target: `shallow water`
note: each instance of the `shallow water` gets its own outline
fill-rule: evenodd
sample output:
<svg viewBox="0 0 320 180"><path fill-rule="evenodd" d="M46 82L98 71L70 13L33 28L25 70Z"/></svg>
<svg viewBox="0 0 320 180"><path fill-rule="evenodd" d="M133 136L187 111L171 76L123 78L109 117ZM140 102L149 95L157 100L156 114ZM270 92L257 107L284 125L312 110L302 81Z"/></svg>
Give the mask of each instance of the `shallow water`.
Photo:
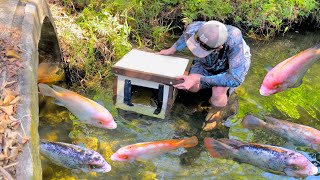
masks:
<svg viewBox="0 0 320 180"><path fill-rule="evenodd" d="M288 119L294 122L320 129L320 77L318 76L319 62L315 63L306 74L300 87L276 94L269 97L264 97L259 94L260 85L266 73L265 66L273 66L291 56L320 42L320 33L315 32L302 34L296 33L290 33L268 42L248 42L251 48L252 63L244 84L235 91L238 95L240 108L237 116L229 119L226 123L230 128L229 133L225 127L211 132L201 131L202 122L206 114L206 102L210 95L207 91L196 94L179 92L172 111L170 119L166 120L157 119L128 112L118 111L112 106L112 88L98 89L96 93L88 93L87 97L97 100L101 100L114 116L119 128L112 130L99 129L79 122L65 108L54 105L52 99L48 98L41 100L40 109L40 123L39 132L42 139L78 144L97 151L104 156L106 160L112 167L111 172L104 174L76 172L54 165L46 159L42 158L43 179L177 179L287 179L295 179L288 177L271 174L253 166L245 164L240 164L231 160L219 159L213 159L203 147L203 137L209 137L220 138L227 137L244 141L250 141L267 144L283 146L285 141L277 136L257 130L252 131L242 128L239 122L246 114L250 113L257 116L268 115L281 119ZM148 161L137 161L133 163L113 162L110 159L111 154L121 147L134 143L167 139L188 137L195 134L199 139L199 145L194 148L182 149L161 156ZM306 179L316 179L320 177L311 176ZM302 153L311 158L306 151ZM112 81L110 80L109 86L112 87Z"/></svg>

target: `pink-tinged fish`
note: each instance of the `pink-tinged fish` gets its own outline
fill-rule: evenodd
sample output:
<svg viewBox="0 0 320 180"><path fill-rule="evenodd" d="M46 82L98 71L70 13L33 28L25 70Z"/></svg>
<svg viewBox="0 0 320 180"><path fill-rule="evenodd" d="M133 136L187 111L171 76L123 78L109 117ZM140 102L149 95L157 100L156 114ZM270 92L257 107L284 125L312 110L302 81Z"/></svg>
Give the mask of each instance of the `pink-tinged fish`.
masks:
<svg viewBox="0 0 320 180"><path fill-rule="evenodd" d="M298 152L280 147L259 144L253 143L246 143L235 140L227 139L222 139L216 140L212 138L204 138L204 144L207 149L213 158L218 158L231 159L237 161L241 163L246 163L257 167L269 172L277 174L282 174L298 178L317 174L318 168L311 163L307 158Z"/></svg>
<svg viewBox="0 0 320 180"><path fill-rule="evenodd" d="M50 96L56 98L56 104L60 105L65 107L73 113L77 118L85 123L90 124L97 127L111 129L116 129L117 125L109 111L101 105L96 102L82 96L76 93L60 87L54 85L51 87L45 84L38 84L40 93L46 96Z"/></svg>
<svg viewBox="0 0 320 180"><path fill-rule="evenodd" d="M309 147L317 151L320 151L320 131L316 129L306 126L298 124L283 120L279 120L271 117L265 116L265 118L266 122L263 121L256 117L252 115L248 115L243 119L242 123L245 128L249 129L253 129L257 128L265 130L275 134L291 142L295 145L300 146Z"/></svg>
<svg viewBox="0 0 320 180"><path fill-rule="evenodd" d="M294 88L300 86L303 78L308 69L320 58L320 44L319 44L311 48L305 50L296 55L285 60L277 65L267 73L260 88L260 94L264 96L268 96L285 90L288 88Z"/></svg>
<svg viewBox="0 0 320 180"><path fill-rule="evenodd" d="M188 148L196 146L198 144L198 140L196 136L192 136L192 137L184 139L180 139L164 140L152 142L147 142L134 144L123 147L118 150L111 156L111 160L116 161L125 161L132 162L135 160L147 160L160 155L168 152L173 151L179 148Z"/></svg>

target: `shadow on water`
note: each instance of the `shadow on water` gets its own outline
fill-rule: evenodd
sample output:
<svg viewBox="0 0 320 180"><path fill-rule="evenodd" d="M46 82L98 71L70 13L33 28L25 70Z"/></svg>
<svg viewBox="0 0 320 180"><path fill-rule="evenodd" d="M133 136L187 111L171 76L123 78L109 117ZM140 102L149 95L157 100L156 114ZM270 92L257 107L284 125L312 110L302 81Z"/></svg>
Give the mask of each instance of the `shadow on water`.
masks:
<svg viewBox="0 0 320 180"><path fill-rule="evenodd" d="M223 159L212 159L203 146L203 137L230 138L267 144L285 146L285 141L279 137L259 130L250 131L240 126L240 120L248 113L258 116L269 115L279 119L287 119L294 122L320 129L320 78L317 71L320 67L318 62L311 67L306 74L303 83L300 87L282 92L269 97L264 97L259 94L260 85L266 73L265 66L273 66L291 56L320 42L320 34L315 32L305 34L289 33L270 42L249 42L252 55L252 64L245 81L236 91L239 101L239 112L235 117L229 118L225 124L231 128L223 127L219 129L207 132L201 130L204 118L209 107L208 100L210 96L210 91L202 91L196 94L180 91L177 97L169 119L163 120L115 109L112 103L112 88L99 89L94 93L87 94L86 96L95 100L101 100L117 121L118 128L114 130L101 129L77 122L73 115L64 108L54 104L50 98L40 101L40 123L39 132L41 138L53 141L59 141L81 145L99 152L112 167L111 172L104 174L76 172L54 165L46 159L42 159L43 179L173 179L266 179L295 179L293 178L271 174L253 166ZM174 152L166 154L148 161L137 161L133 163L112 162L109 157L118 149L123 146L135 143L168 139L189 137L194 135L199 138L199 145L193 148L186 149L182 148ZM319 154L314 154L304 149L299 149L318 166L316 159L319 160ZM319 178L314 176L306 179L314 179ZM112 82L108 82L109 86L112 87Z"/></svg>

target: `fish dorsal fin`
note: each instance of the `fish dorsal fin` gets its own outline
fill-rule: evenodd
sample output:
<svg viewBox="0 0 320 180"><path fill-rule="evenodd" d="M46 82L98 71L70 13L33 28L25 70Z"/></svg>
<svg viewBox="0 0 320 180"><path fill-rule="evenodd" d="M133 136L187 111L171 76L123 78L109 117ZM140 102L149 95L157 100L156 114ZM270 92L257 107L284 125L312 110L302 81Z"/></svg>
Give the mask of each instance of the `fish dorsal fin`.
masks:
<svg viewBox="0 0 320 180"><path fill-rule="evenodd" d="M75 151L79 152L83 151L84 148L80 146L77 146L75 145L62 142L52 142L45 140L40 140L41 143L49 143L58 145L63 146L74 149Z"/></svg>
<svg viewBox="0 0 320 180"><path fill-rule="evenodd" d="M296 148L294 144L292 143L294 142L288 141L283 145L283 147L288 149L293 150L295 151L296 149L294 148Z"/></svg>
<svg viewBox="0 0 320 180"><path fill-rule="evenodd" d="M77 146L84 148L86 148L86 146L83 142L79 142L81 143L77 144ZM74 146L75 146L75 145L74 144Z"/></svg>
<svg viewBox="0 0 320 180"><path fill-rule="evenodd" d="M60 142L56 142L54 143L59 144L70 148L75 150L75 151L79 152L83 151L84 147L71 144Z"/></svg>
<svg viewBox="0 0 320 180"><path fill-rule="evenodd" d="M64 105L61 101L57 100L54 101L55 104L60 106L64 106Z"/></svg>
<svg viewBox="0 0 320 180"><path fill-rule="evenodd" d="M238 149L240 146L245 145L244 143L236 140L230 139L220 139L219 141L223 142L223 143L228 145L229 146L234 147L232 148Z"/></svg>
<svg viewBox="0 0 320 180"><path fill-rule="evenodd" d="M273 124L278 124L279 122L279 120L275 118L268 116L264 116L266 122Z"/></svg>
<svg viewBox="0 0 320 180"><path fill-rule="evenodd" d="M52 85L52 87L55 91L59 92L68 93L76 93L74 92L61 87L54 85Z"/></svg>
<svg viewBox="0 0 320 180"><path fill-rule="evenodd" d="M100 100L95 100L95 102L104 107L104 105L102 101Z"/></svg>
<svg viewBox="0 0 320 180"><path fill-rule="evenodd" d="M43 139L40 139L40 143L48 143L48 141Z"/></svg>
<svg viewBox="0 0 320 180"><path fill-rule="evenodd" d="M263 68L268 72L272 70L274 68L272 66L268 65Z"/></svg>

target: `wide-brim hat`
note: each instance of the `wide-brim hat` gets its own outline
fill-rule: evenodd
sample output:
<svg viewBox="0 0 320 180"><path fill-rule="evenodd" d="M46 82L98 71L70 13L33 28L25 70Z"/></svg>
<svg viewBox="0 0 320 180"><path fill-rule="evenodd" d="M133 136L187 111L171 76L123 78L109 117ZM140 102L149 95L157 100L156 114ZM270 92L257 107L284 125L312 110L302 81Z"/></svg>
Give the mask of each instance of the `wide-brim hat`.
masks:
<svg viewBox="0 0 320 180"><path fill-rule="evenodd" d="M226 26L222 23L218 21L208 21L200 27L198 31L187 40L186 43L190 51L196 56L202 58L207 56L210 54L217 48L224 44L227 40L228 34ZM210 47L205 49L203 46Z"/></svg>

